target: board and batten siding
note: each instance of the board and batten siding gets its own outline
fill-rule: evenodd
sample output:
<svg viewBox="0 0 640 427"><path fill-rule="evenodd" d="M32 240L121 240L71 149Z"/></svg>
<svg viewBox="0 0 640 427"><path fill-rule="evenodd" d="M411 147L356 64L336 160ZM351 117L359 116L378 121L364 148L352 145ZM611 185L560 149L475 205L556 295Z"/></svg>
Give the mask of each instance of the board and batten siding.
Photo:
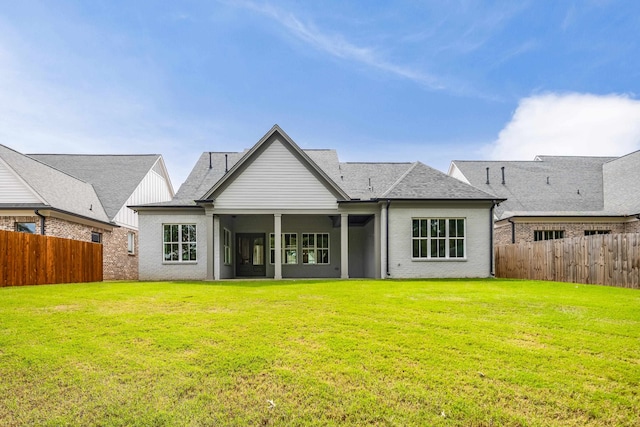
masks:
<svg viewBox="0 0 640 427"><path fill-rule="evenodd" d="M138 228L138 214L126 206L132 205L141 205L149 203L168 201L172 200L172 195L169 184L163 176L155 171L155 167L147 173L147 174L140 183L117 214L114 219L117 224L127 226L133 228Z"/></svg>
<svg viewBox="0 0 640 427"><path fill-rule="evenodd" d="M0 160L0 203L43 203L40 199L15 173L1 158Z"/></svg>
<svg viewBox="0 0 640 427"><path fill-rule="evenodd" d="M337 199L318 178L286 147L280 141L275 140L224 189L221 194L216 197L214 202L216 209L337 209Z"/></svg>

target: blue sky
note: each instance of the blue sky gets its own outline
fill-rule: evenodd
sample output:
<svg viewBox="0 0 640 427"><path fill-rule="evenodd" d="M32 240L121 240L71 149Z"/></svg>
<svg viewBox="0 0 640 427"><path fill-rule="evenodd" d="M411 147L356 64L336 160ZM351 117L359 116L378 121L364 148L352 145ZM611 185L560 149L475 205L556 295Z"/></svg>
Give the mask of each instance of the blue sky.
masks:
<svg viewBox="0 0 640 427"><path fill-rule="evenodd" d="M0 143L25 153L158 153L164 156L176 190L203 151L240 151L253 145L277 122L302 148L336 148L342 161L421 161L445 172L453 159L532 159L536 154L621 155L640 148L640 2L632 1L380 1L110 1L0 1Z"/></svg>

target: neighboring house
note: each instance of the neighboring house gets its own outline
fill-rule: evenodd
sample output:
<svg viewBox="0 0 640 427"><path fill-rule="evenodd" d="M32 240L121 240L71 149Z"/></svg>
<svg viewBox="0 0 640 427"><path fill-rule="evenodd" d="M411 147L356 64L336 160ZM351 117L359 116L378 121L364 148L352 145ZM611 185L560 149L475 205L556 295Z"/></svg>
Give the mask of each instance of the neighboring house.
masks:
<svg viewBox="0 0 640 427"><path fill-rule="evenodd" d="M452 161L448 174L482 190L507 200L495 209L495 244L502 244L610 233L640 232L640 186L640 151L620 157L538 156L532 161Z"/></svg>
<svg viewBox="0 0 640 427"><path fill-rule="evenodd" d="M126 206L130 204L170 201L174 194L162 157L158 155L87 155L41 154L24 155L0 144L0 229L28 232L86 241L92 241L103 244L104 280L138 279L138 223L137 214Z"/></svg>
<svg viewBox="0 0 640 427"><path fill-rule="evenodd" d="M389 277L393 278L426 277L489 277L492 273L492 209L499 199L420 163L340 163L335 150L302 150L276 125L252 148L242 153L203 153L187 179L171 202L132 206L140 215L140 280L213 280L242 277L294 278L311 277Z"/></svg>

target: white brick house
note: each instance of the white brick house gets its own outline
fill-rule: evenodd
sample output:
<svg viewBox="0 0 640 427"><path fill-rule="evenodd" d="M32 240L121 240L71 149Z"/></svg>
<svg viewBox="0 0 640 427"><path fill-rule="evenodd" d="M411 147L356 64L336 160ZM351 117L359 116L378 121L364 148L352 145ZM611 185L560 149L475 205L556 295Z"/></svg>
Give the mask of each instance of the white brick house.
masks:
<svg viewBox="0 0 640 427"><path fill-rule="evenodd" d="M420 163L340 163L335 150L302 150L276 125L249 150L242 153L203 153L186 181L171 202L130 206L139 212L140 242L140 280L190 279L211 280L244 277L289 278L312 277L357 277L382 278L435 277L489 277L492 273L492 209L501 200Z"/></svg>

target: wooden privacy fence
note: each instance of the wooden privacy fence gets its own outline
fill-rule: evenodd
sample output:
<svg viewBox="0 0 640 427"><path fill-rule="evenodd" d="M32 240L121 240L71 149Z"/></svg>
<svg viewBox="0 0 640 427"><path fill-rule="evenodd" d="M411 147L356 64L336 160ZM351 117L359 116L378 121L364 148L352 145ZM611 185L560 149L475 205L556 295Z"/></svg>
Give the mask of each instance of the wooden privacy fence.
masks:
<svg viewBox="0 0 640 427"><path fill-rule="evenodd" d="M66 239L54 237L0 230L0 287L12 286L103 281L103 258L102 245L94 243Z"/></svg>
<svg viewBox="0 0 640 427"><path fill-rule="evenodd" d="M496 276L502 278L517 278L535 280L544 280L603 285L640 289L640 233L626 233L588 236L500 246L496 247Z"/></svg>

